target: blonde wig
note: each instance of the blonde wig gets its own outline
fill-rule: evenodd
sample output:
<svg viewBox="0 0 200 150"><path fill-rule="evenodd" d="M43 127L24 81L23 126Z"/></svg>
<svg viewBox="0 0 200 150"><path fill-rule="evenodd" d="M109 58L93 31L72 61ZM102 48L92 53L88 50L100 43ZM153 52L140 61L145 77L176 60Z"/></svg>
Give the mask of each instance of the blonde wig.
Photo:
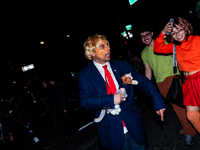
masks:
<svg viewBox="0 0 200 150"><path fill-rule="evenodd" d="M109 42L108 42L106 37L104 35L96 34L97 35L90 36L84 43L85 57L90 60L94 59L92 57L92 52L93 54L96 50L96 47L98 43L102 40L105 40L108 44L109 46Z"/></svg>

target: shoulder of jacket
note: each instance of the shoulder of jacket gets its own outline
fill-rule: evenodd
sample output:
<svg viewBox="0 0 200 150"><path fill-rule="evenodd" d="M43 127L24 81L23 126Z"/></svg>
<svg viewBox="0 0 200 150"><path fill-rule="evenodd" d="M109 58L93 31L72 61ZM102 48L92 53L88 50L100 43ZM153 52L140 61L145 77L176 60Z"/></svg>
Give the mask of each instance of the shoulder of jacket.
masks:
<svg viewBox="0 0 200 150"><path fill-rule="evenodd" d="M188 39L193 40L199 40L200 38L200 36L196 35L190 35Z"/></svg>
<svg viewBox="0 0 200 150"><path fill-rule="evenodd" d="M129 62L122 60L111 60L110 62L112 65L112 63L120 65L121 64L125 64Z"/></svg>
<svg viewBox="0 0 200 150"><path fill-rule="evenodd" d="M90 63L82 69L80 70L78 74L82 73L86 71L87 71L87 70L92 68L92 65L94 65L92 61L91 63Z"/></svg>

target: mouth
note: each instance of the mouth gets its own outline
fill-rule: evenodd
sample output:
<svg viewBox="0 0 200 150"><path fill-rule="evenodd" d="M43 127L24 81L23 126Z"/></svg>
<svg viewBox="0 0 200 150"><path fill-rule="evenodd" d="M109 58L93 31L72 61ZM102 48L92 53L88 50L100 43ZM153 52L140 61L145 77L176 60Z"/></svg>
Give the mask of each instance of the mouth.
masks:
<svg viewBox="0 0 200 150"><path fill-rule="evenodd" d="M109 53L105 55L107 56L106 57L110 58L110 53Z"/></svg>
<svg viewBox="0 0 200 150"><path fill-rule="evenodd" d="M151 40L150 39L147 39L143 40L145 43L147 43Z"/></svg>
<svg viewBox="0 0 200 150"><path fill-rule="evenodd" d="M182 40L182 36L180 36L178 37L177 38L178 41Z"/></svg>

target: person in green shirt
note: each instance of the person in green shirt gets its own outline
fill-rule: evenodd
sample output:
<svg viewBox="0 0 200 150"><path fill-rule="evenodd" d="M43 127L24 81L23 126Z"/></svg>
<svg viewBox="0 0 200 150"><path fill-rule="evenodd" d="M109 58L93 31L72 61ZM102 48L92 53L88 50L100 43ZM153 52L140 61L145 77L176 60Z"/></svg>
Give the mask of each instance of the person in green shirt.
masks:
<svg viewBox="0 0 200 150"><path fill-rule="evenodd" d="M138 31L138 33L141 39L141 40L146 46L143 50L141 54L141 57L143 61L143 63L145 67L145 76L150 80L152 79L152 75L154 75L158 89L165 99L168 92L172 82L174 76L173 69L173 59L171 55L165 55L155 54L154 51L153 47L154 43L153 34L153 28L147 25L143 25ZM194 144L194 136L196 135L196 131L193 127L188 121L186 117L186 113L185 108L180 107L172 103L170 103L170 104L174 110L181 124L183 129L178 133L185 136L185 144L189 146ZM179 69L176 74L180 74Z"/></svg>

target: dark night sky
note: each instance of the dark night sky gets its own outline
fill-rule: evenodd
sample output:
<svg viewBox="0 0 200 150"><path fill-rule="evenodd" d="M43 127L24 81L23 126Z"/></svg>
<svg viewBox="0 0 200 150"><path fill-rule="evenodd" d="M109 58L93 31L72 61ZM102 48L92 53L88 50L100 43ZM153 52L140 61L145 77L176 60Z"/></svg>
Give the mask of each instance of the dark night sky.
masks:
<svg viewBox="0 0 200 150"><path fill-rule="evenodd" d="M170 17L179 16L185 17L189 10L189 9L193 7L194 2L189 3L188 1L174 0L163 1L157 0L138 0L133 6L129 6L128 0L100 0L102 1L88 0L86 1L78 0L73 2L57 2L53 1L36 3L35 1L23 3L17 2L13 3L9 2L1 6L5 6L1 20L2 20L0 27L1 39L1 61L10 61L19 68L30 63L34 63L39 69L37 69L44 72L47 70L54 72L66 70L77 70L85 66L88 62L84 57L83 42L89 35L98 33L106 35L111 44L111 51L113 50L113 54L117 56L122 50L123 41L121 39L120 34L123 29L119 29L119 24L118 20L121 19L121 25L126 24L132 24L134 29L134 34L139 26L146 22L151 23L159 32L169 19ZM45 41L45 45L38 44L41 40ZM66 38L67 33L71 35L70 38ZM114 51L114 50L118 48L118 52ZM137 44L138 42L132 43Z"/></svg>

